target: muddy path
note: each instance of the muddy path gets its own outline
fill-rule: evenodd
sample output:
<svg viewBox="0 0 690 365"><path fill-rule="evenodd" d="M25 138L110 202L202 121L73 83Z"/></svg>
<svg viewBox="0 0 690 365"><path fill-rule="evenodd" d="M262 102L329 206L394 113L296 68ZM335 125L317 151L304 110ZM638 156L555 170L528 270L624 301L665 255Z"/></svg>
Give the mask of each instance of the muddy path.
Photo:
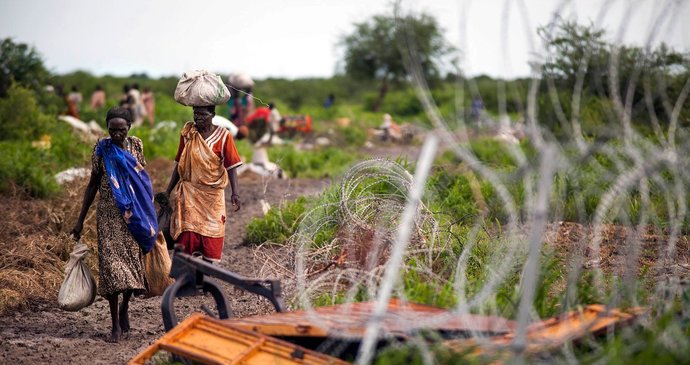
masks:
<svg viewBox="0 0 690 365"><path fill-rule="evenodd" d="M120 364L125 363L164 333L160 307L161 297L147 298L133 298L130 307L131 331L118 343L106 342L110 331L110 315L107 301L98 296L94 304L77 312L67 312L57 309L55 303L38 303L30 306L29 310L18 311L0 318L0 364ZM333 182L329 179L320 180L302 179L268 179L247 173L240 176L239 185L243 207L238 213L231 212L232 207L228 200L228 217L222 267L248 277L260 277L263 264L261 258L269 257L275 248L267 245L259 247L242 245L247 225L252 218L263 216L261 199L273 206L304 196L318 194L324 190ZM233 316L239 317L270 312L274 309L267 301L224 285ZM159 191L167 181L172 164L168 161L157 160L150 163L147 169L151 175L155 190ZM209 297L180 298L176 302L176 313L181 319L200 308L203 303L212 308L213 300ZM402 155L412 160L419 147L388 146L373 148L369 156L395 158Z"/></svg>
<svg viewBox="0 0 690 365"><path fill-rule="evenodd" d="M97 296L96 303L78 312L67 312L57 309L54 304L39 304L30 311L17 312L0 318L0 364L117 364L124 363L164 333L160 307L160 297L144 299L134 298L129 309L132 329L125 339L116 344L106 342L110 329L110 318L107 300ZM273 205L302 196L316 194L322 191L331 183L327 180L277 179L268 180L249 174L239 177L243 207L238 213L229 213L222 266L245 276L255 276L262 263L255 262L255 247L242 246L247 223L254 217L262 216L261 199ZM272 307L255 296L226 290L234 316L243 316L270 311ZM198 308L203 303L212 304L211 298L181 298L176 305L180 318ZM267 246L257 249L270 250Z"/></svg>

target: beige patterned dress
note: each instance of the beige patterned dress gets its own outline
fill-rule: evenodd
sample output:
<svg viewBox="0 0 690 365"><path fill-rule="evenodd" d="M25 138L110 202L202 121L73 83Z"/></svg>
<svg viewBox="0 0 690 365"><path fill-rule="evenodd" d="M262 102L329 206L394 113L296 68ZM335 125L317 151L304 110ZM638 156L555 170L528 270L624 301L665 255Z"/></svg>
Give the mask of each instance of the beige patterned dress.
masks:
<svg viewBox="0 0 690 365"><path fill-rule="evenodd" d="M103 174L99 186L100 198L97 205L97 226L99 270L99 284L98 291L101 296L105 296L128 290L141 291L145 289L145 283L143 266L141 258L141 252L138 244L130 233L122 215L115 202L102 158L95 153L95 145L92 157L92 169ZM130 136L126 139L125 150L134 156L142 166L146 164L143 153L143 143L139 138Z"/></svg>

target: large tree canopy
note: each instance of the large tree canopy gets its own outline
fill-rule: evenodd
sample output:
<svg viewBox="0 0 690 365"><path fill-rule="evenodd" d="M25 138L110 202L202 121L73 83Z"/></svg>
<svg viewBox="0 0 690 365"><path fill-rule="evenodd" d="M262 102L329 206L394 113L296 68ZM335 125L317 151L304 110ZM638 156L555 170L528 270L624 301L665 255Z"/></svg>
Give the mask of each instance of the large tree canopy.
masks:
<svg viewBox="0 0 690 365"><path fill-rule="evenodd" d="M341 39L341 46L345 49L344 56L344 70L346 75L358 79L373 79L380 80L381 86L378 99L373 108L377 109L388 90L390 83L400 82L406 79L408 74L405 65L406 57L412 57L421 66L421 70L427 79L437 79L440 75L440 69L439 65L444 56L448 55L452 50L443 37L442 31L437 22L432 16L423 13L418 15L412 14L400 17L384 15L377 15L364 22L354 24L355 30Z"/></svg>

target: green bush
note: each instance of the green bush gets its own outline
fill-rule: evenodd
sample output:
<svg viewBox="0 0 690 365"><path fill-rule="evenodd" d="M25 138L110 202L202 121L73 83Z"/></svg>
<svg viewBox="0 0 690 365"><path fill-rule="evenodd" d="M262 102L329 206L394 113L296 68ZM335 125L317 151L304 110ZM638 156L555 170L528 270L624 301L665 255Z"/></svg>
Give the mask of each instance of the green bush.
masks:
<svg viewBox="0 0 690 365"><path fill-rule="evenodd" d="M129 134L140 138L144 144L144 152L147 160L152 160L158 157L170 160L175 158L179 144L180 132L183 124L177 121L174 126L159 127L154 129L149 128L147 124L140 127L131 129Z"/></svg>
<svg viewBox="0 0 690 365"><path fill-rule="evenodd" d="M4 157L0 163L0 191L6 192L18 189L25 192L34 197L47 197L58 191L59 187L53 177L57 172L70 167L82 165L90 157L91 146L80 141L78 137L72 133L70 127L54 118L42 113L33 92L20 86L14 85L9 90L7 97L0 99L0 153ZM50 147L46 149L32 147L32 141L40 139L45 135L50 139Z"/></svg>
<svg viewBox="0 0 690 365"><path fill-rule="evenodd" d="M352 126L350 127L338 127L335 132L341 138L344 145L350 147L359 147L364 145L367 140L367 132L365 128Z"/></svg>
<svg viewBox="0 0 690 365"><path fill-rule="evenodd" d="M247 227L247 232L243 242L246 244L261 244L265 242L282 243L286 242L290 236L294 233L301 217L307 209L307 199L301 196L297 199L287 203L277 208L270 209L263 218L253 218Z"/></svg>
<svg viewBox="0 0 690 365"><path fill-rule="evenodd" d="M0 141L0 153L3 157L0 161L0 191L9 192L18 189L34 197L41 198L47 197L60 190L53 176L53 171L50 161L50 153L46 151L33 148L29 142L7 141Z"/></svg>
<svg viewBox="0 0 690 365"><path fill-rule="evenodd" d="M411 88L409 88L403 91L389 92L386 96L381 106L380 110L383 112L402 117L407 117L416 116L424 112L423 107L417 96Z"/></svg>
<svg viewBox="0 0 690 365"><path fill-rule="evenodd" d="M50 125L56 121L52 118L42 114L35 97L32 91L17 85L13 85L9 90L6 98L0 98L0 140L22 140L24 141L37 139L50 128Z"/></svg>
<svg viewBox="0 0 690 365"><path fill-rule="evenodd" d="M51 148L45 149L33 148L30 141L0 141L0 153L4 157L0 162L0 191L9 192L18 189L34 197L41 198L49 197L60 190L54 178L55 174L67 168L83 165L91 156L92 146L79 141L78 137L71 133L68 127L61 125L55 125L48 134L51 138Z"/></svg>
<svg viewBox="0 0 690 365"><path fill-rule="evenodd" d="M292 178L300 177L303 178L318 178L333 177L340 174L356 160L357 155L339 148L332 147L322 148L306 151L300 151L291 146L277 146L268 150L270 160L277 164Z"/></svg>
<svg viewBox="0 0 690 365"><path fill-rule="evenodd" d="M40 54L31 46L23 43L16 43L10 38L0 39L0 98L6 97L9 89L14 82L24 87L36 91L40 90L43 86L44 81L48 78L49 73L46 69Z"/></svg>

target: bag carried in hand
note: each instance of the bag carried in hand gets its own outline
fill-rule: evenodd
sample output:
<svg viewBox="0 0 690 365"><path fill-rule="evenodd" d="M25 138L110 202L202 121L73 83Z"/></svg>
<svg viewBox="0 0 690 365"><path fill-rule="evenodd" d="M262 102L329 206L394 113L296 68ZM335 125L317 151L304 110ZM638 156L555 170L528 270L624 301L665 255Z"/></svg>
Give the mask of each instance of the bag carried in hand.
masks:
<svg viewBox="0 0 690 365"><path fill-rule="evenodd" d="M85 244L77 242L71 254L65 269L66 276L60 288L58 296L58 307L67 311L77 311L88 306L94 302L96 295L96 282L88 266L84 261L85 256L88 254L89 250Z"/></svg>
<svg viewBox="0 0 690 365"><path fill-rule="evenodd" d="M168 253L163 234L159 232L156 242L152 250L147 254L143 256L143 261L145 276L147 284L147 291L144 297L161 296L166 288L173 283L173 279L169 275L172 263Z"/></svg>
<svg viewBox="0 0 690 365"><path fill-rule="evenodd" d="M175 100L179 103L186 106L207 106L224 104L229 100L230 96L229 91L219 76L205 70L197 70L184 73L182 77L178 82L174 95Z"/></svg>
<svg viewBox="0 0 690 365"><path fill-rule="evenodd" d="M175 241L171 235L170 230L170 223L172 215L173 210L169 203L168 197L163 193L157 193L154 198L156 202L160 204L160 208L157 214L158 226L159 230L163 235L165 239L166 245L168 250L172 250L174 247Z"/></svg>

